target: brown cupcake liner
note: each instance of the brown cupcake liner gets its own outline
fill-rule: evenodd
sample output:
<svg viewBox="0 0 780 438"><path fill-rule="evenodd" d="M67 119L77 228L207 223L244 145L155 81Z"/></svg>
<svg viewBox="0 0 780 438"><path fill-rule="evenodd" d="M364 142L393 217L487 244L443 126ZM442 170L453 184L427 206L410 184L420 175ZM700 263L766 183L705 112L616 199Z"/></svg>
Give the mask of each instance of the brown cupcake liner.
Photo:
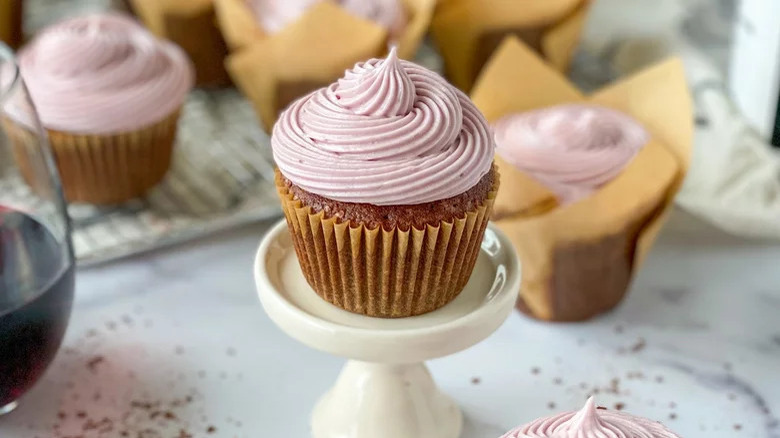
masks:
<svg viewBox="0 0 780 438"><path fill-rule="evenodd" d="M499 184L497 177L493 189L481 206L450 222L443 221L437 226L428 225L425 229L376 228L372 229L325 216L323 212L315 213L294 196L284 184L281 174L276 170L276 185L301 268L307 281L318 295L333 305L354 313L387 318L407 317L427 313L442 307L456 298L468 281L477 259Z"/></svg>
<svg viewBox="0 0 780 438"><path fill-rule="evenodd" d="M161 121L136 131L107 135L87 135L48 130L48 136L61 179L65 196L68 201L98 204L110 204L122 202L141 196L162 180L170 166L172 153L180 111L178 110ZM33 163L28 157L33 156L28 150L38 148L39 137L23 125L6 118L3 123L13 146L13 153L25 181L36 191Z"/></svg>

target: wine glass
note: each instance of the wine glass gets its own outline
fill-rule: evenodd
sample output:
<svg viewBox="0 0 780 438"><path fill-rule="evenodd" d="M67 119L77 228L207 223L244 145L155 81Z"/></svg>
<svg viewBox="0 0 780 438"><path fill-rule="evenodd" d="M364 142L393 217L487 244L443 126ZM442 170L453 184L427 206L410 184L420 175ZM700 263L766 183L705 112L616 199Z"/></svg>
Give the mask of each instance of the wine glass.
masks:
<svg viewBox="0 0 780 438"><path fill-rule="evenodd" d="M17 406L19 398L35 384L54 357L60 345L71 313L74 285L74 260L70 235L70 226L57 169L45 134L12 52L8 47L0 43L0 415L10 412Z"/></svg>

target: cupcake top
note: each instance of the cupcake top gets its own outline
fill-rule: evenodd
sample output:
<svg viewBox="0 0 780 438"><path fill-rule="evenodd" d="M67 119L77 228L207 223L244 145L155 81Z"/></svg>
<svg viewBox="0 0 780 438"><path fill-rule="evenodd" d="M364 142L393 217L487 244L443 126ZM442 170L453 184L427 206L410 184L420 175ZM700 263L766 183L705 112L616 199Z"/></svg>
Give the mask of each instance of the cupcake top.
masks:
<svg viewBox="0 0 780 438"><path fill-rule="evenodd" d="M386 59L374 59L357 64L335 83L303 97L290 105L282 114L274 127L271 143L275 160L282 174L294 184L309 192L338 201L379 205L416 205L449 198L463 193L476 185L490 170L495 147L486 121L467 96L449 84L439 75L413 63L399 59L393 48Z"/></svg>
<svg viewBox="0 0 780 438"><path fill-rule="evenodd" d="M384 28L394 37L400 36L406 21L403 7L399 0L335 0L336 3L355 16L372 21ZM272 34L278 32L304 14L308 8L323 0L247 0L262 28L268 33Z"/></svg>
<svg viewBox="0 0 780 438"><path fill-rule="evenodd" d="M629 116L614 110L594 105L570 104L505 116L494 125L497 154L518 169L528 174L556 194L561 204L569 204L585 198L602 186L617 177L648 141L650 136L640 124Z"/></svg>
<svg viewBox="0 0 780 438"><path fill-rule="evenodd" d="M604 437L615 438L681 438L658 422L616 411L605 410L597 408L591 396L582 410L562 413L548 417L538 419L505 434L502 438L600 438Z"/></svg>
<svg viewBox="0 0 780 438"><path fill-rule="evenodd" d="M123 15L110 14L106 15L89 15L62 21L42 31L32 42L22 49L19 55L20 70L35 103L42 123L48 129L79 133L102 134L131 131L159 122L181 106L194 81L193 67L184 52L174 44L157 39L137 22Z"/></svg>

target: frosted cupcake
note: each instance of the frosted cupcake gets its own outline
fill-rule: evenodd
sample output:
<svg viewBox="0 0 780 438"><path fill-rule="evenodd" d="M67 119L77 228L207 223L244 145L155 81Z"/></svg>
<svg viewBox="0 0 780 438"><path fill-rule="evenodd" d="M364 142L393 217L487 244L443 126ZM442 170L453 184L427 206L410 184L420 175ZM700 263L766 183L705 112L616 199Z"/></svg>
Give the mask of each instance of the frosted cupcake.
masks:
<svg viewBox="0 0 780 438"><path fill-rule="evenodd" d="M135 21L122 15L89 15L60 22L46 29L19 53L20 70L36 106L43 126L47 130L68 200L101 204L121 202L142 195L161 180L169 168L180 110L193 83L193 69L185 54L175 45L155 38ZM24 157L23 148L37 137L30 134L28 126L33 126L11 104L6 107L5 122L17 149L16 157Z"/></svg>
<svg viewBox="0 0 780 438"><path fill-rule="evenodd" d="M500 438L599 438L603 437L618 438L680 438L679 436L658 422L644 418L635 416L621 412L608 410L596 407L594 400L590 398L582 410L561 413L548 417L540 418L513 430Z"/></svg>
<svg viewBox="0 0 780 438"><path fill-rule="evenodd" d="M386 30L391 39L397 39L401 34L406 23L405 11L401 0L337 0L336 3L348 12L358 17L375 23ZM248 0L249 5L258 23L267 34L274 34L301 17L312 5L324 0Z"/></svg>
<svg viewBox="0 0 780 438"><path fill-rule="evenodd" d="M494 144L486 121L467 97L436 74L410 62L399 59L393 49L386 59L374 59L356 65L334 84L301 98L283 112L273 130L272 147L277 166L277 186L302 270L313 289L325 300L350 312L383 317L405 317L433 311L454 299L466 284L476 260L498 186L498 176L492 165Z"/></svg>
<svg viewBox="0 0 780 438"><path fill-rule="evenodd" d="M424 38L433 13L436 0L342 0L334 1L310 0L215 0L219 25L231 51L226 65L234 82L253 104L263 127L270 132L281 111L295 100L333 82L357 62L386 55L390 44L396 46L400 58L413 59Z"/></svg>

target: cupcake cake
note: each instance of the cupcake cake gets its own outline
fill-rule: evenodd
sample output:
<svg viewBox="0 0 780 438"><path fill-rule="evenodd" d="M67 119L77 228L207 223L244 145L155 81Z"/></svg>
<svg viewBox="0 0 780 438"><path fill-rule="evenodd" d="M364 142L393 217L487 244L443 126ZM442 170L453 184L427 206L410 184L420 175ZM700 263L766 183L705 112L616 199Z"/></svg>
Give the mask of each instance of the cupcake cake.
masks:
<svg viewBox="0 0 780 438"><path fill-rule="evenodd" d="M681 438L659 422L617 411L607 410L596 406L592 396L580 411L566 412L538 419L517 428L505 434L500 438L564 438L568 437L585 438L599 438L603 437L618 438Z"/></svg>
<svg viewBox="0 0 780 438"><path fill-rule="evenodd" d="M173 44L156 39L134 20L122 15L89 15L63 21L44 30L19 53L20 70L36 106L42 125L47 131L62 180L66 197L69 201L102 204L121 202L142 195L162 179L169 167L180 110L193 83L193 69L185 54ZM16 150L17 159L25 158L24 149L37 138L31 131L34 122L24 119L24 111L14 111L14 101L4 107L3 119Z"/></svg>
<svg viewBox="0 0 780 438"><path fill-rule="evenodd" d="M497 148L496 163L504 188L495 199L493 221L513 241L523 262L522 283L519 293L518 309L535 318L551 321L582 321L613 309L626 297L632 280L663 224L688 168L692 138L692 107L680 61L671 60L648 69L586 97L525 45L513 38L507 38L486 67L472 94L473 100L493 126Z"/></svg>
<svg viewBox="0 0 780 438"><path fill-rule="evenodd" d="M582 31L590 4L589 0L448 0L438 5L431 27L432 36L444 59L447 76L455 85L464 90L470 90L484 65L505 37L513 35L561 71L567 70Z"/></svg>
<svg viewBox="0 0 780 438"><path fill-rule="evenodd" d="M276 184L303 273L311 286L323 299L347 311L380 317L406 317L433 311L453 300L467 283L476 260L498 186L498 175L493 166L494 143L485 120L468 98L436 74L410 62L399 59L394 49L386 58L358 63L336 82L296 101L283 112L273 130L272 143L273 155L278 166Z"/></svg>
<svg viewBox="0 0 780 438"><path fill-rule="evenodd" d="M227 42L232 52L226 64L232 78L239 88L252 102L264 128L269 132L280 112L296 99L333 82L347 69L362 60L386 55L390 44L396 46L400 58L412 59L426 34L436 0L342 0L338 1L306 0L216 0L218 21Z"/></svg>
<svg viewBox="0 0 780 438"><path fill-rule="evenodd" d="M214 0L127 0L133 11L144 23L149 30L158 37L174 42L188 55L194 65L197 85L203 87L210 87L230 85L230 78L224 66L224 62L228 52L226 44L216 23Z"/></svg>

